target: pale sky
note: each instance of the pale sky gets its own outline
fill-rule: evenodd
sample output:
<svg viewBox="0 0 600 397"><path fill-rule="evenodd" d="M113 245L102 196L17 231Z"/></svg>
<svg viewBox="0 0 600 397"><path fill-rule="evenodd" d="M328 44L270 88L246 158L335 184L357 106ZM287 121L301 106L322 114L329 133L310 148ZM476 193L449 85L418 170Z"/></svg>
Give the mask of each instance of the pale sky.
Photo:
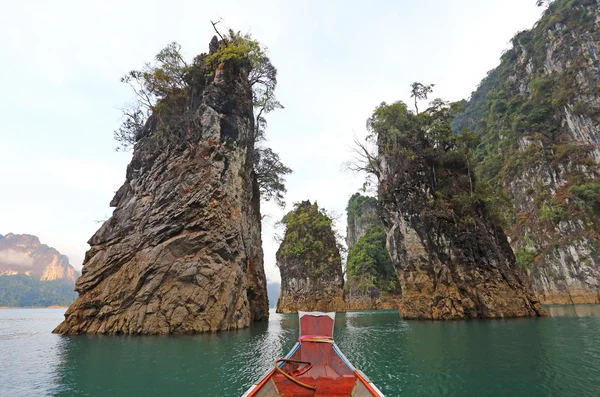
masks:
<svg viewBox="0 0 600 397"><path fill-rule="evenodd" d="M364 178L342 171L342 163L349 159L352 138L365 136L365 121L381 101L409 100L409 85L414 81L436 84L434 96L449 100L467 98L487 72L498 65L500 55L516 32L531 28L542 12L532 0L321 1L140 1L32 0L3 2L0 14L0 116L0 233L31 233L69 257L72 264L79 270L90 238L112 211L108 204L123 181L131 153L116 153L113 132L120 124L120 107L132 100L132 92L119 81L120 76L152 59L159 50L172 41L180 42L188 59L206 50L214 31L209 21L223 18L222 25L250 33L269 48L270 59L279 70L277 96L286 108L269 115L267 135L271 146L294 171L288 178L288 211L293 202L310 199L326 209L344 214L337 227L345 234L345 208L348 198L361 187ZM263 225L266 276L271 282L280 280L275 261L274 223L287 211L266 203L261 211L268 216Z"/></svg>

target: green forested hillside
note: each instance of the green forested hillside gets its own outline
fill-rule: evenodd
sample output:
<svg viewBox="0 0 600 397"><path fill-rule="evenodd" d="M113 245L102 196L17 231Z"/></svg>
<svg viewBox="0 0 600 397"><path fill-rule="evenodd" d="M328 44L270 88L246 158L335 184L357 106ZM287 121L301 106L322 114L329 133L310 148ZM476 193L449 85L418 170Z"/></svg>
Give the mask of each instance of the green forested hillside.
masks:
<svg viewBox="0 0 600 397"><path fill-rule="evenodd" d="M530 30L519 32L512 40L512 47L502 55L500 65L489 73L465 104L467 110L453 121L454 132L471 129L482 138L476 152L477 163L476 170L479 180L492 188L495 207L499 209L521 269L528 275L541 299L547 303L598 303L600 296L600 255L597 249L600 243L600 169L598 165L600 156L600 4L597 0L558 0L553 2L536 25Z"/></svg>
<svg viewBox="0 0 600 397"><path fill-rule="evenodd" d="M45 307L55 305L66 306L71 304L78 294L73 291L73 285L63 280L44 281L40 281L30 276L20 274L18 275L0 277L0 306L18 307L29 306L38 306Z"/></svg>

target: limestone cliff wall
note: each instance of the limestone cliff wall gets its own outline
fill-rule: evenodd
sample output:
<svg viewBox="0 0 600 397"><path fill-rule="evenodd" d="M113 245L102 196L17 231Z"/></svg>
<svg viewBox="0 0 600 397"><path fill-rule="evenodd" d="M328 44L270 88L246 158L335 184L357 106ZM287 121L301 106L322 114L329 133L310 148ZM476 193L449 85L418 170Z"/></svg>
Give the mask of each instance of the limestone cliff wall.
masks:
<svg viewBox="0 0 600 397"><path fill-rule="evenodd" d="M176 127L165 131L152 116L135 146L132 160L127 169L126 180L113 198L114 213L89 240L91 248L86 254L82 276L77 280L76 289L80 296L65 313L65 320L53 332L67 334L175 334L225 330L247 327L253 322L268 319L268 304L262 252L258 185L251 170L254 152L252 94L245 65L233 62L220 65L213 77L208 74L191 87L193 107L185 114L189 121L186 128Z"/></svg>
<svg viewBox="0 0 600 397"><path fill-rule="evenodd" d="M368 227L374 224L380 223L377 199L373 197L367 197L356 193L350 198L347 209L347 226L346 243L349 250L354 245L360 237L364 236Z"/></svg>
<svg viewBox="0 0 600 397"><path fill-rule="evenodd" d="M344 299L346 303L346 311L358 311L381 310L398 310L401 299L401 294L390 293L382 294L378 296L371 296L367 294L360 294L356 293L352 294L346 292Z"/></svg>
<svg viewBox="0 0 600 397"><path fill-rule="evenodd" d="M401 291L400 312L405 319L451 320L481 318L498 318L546 315L526 283L520 277L512 250L503 231L489 213L479 194L479 190L468 165L467 156L447 127L449 109L442 106L417 116L404 104L399 102L392 105L382 104L368 122L377 138L378 153L379 201L382 207L383 221L387 230L387 248L397 272Z"/></svg>
<svg viewBox="0 0 600 397"><path fill-rule="evenodd" d="M348 251L346 275L347 279L345 285L344 294L347 310L385 310L398 308L399 294L397 288L389 288L390 282L396 284L395 271L390 263L387 253L383 252L378 255L377 250L385 251L385 240L382 232L380 241L373 239L374 227L382 227L382 222L380 218L379 204L377 198L364 196L356 192L349 200L347 207L347 229L346 240ZM375 266L370 266L364 262L374 261ZM362 240L354 250L354 246L362 239ZM384 287L382 291L379 287Z"/></svg>
<svg viewBox="0 0 600 397"><path fill-rule="evenodd" d="M306 201L296 205L295 209L286 215L283 220L286 230L284 238L276 254L277 263L281 276L281 290L276 309L278 313L295 313L299 311L326 311L342 312L346 311L343 292L344 282L340 255L332 225L331 219L319 209L318 205Z"/></svg>
<svg viewBox="0 0 600 397"><path fill-rule="evenodd" d="M387 222L390 227L388 241L393 261L397 267L401 290L400 312L403 317L409 319L455 320L460 319L520 317L545 315L544 311L525 283L520 279L511 250L501 230L487 227L469 232L443 220L426 220L416 216L405 216L403 209L397 209L391 201L387 206Z"/></svg>
<svg viewBox="0 0 600 397"><path fill-rule="evenodd" d="M489 74L467 104L467 113L459 118L458 128L470 127L482 136L479 174L494 187L499 198L505 196L511 201L505 208L508 226L506 230L522 271L526 274L542 302L559 304L600 303L600 254L597 249L600 242L600 210L592 197L574 194L574 189L599 190L600 176L600 2L596 0L563 1L557 0L532 30L521 32L513 40L513 48L503 55L501 65Z"/></svg>
<svg viewBox="0 0 600 397"><path fill-rule="evenodd" d="M343 279L341 276L326 280L317 280L311 277L281 276L286 277L286 281L281 286L281 294L278 300L276 308L276 313L296 313L300 311L341 312L347 311L344 299L343 288Z"/></svg>

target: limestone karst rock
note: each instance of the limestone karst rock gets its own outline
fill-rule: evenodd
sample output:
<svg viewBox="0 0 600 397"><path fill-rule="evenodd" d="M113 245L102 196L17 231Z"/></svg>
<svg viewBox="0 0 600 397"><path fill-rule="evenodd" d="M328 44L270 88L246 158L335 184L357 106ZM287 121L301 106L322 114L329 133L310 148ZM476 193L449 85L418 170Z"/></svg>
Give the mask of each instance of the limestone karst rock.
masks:
<svg viewBox="0 0 600 397"><path fill-rule="evenodd" d="M259 189L253 173L254 131L252 92L248 77L248 63L233 60L220 63L213 74L206 70L201 56L196 58L194 66L198 70L189 83L189 104L184 113L173 112L165 122L152 115L137 142L126 175L126 181L116 193L111 205L116 207L113 214L88 241L91 246L85 257L82 275L75 286L79 296L66 312L64 321L53 332L65 334L177 334L224 330L248 327L253 321L268 319L268 306L261 240Z"/></svg>
<svg viewBox="0 0 600 397"><path fill-rule="evenodd" d="M341 259L331 219L318 207L317 203L312 204L307 200L296 205L294 209L285 216L282 221L286 228L285 235L276 255L277 263L281 276L281 290L276 309L278 313L294 313L298 311L326 311L342 312L346 311L343 295L343 280Z"/></svg>
<svg viewBox="0 0 600 397"><path fill-rule="evenodd" d="M453 126L456 132L468 127L482 137L477 170L482 182L491 184L497 197L505 202L506 231L518 259L519 267L526 273L542 303L563 304L600 303L600 209L600 96L600 2L596 0L556 0L533 29L520 32L512 39L513 47L503 54L501 64L484 79L466 104L466 112L458 116Z"/></svg>
<svg viewBox="0 0 600 397"><path fill-rule="evenodd" d="M364 196L356 192L349 200L347 207L347 228L346 243L349 250L357 241L360 237L364 236L368 227L381 222L379 218L378 209L378 203L375 197Z"/></svg>
<svg viewBox="0 0 600 397"><path fill-rule="evenodd" d="M6 275L27 274L41 281L64 280L69 283L74 284L76 279L79 274L70 264L68 258L53 248L41 243L38 237L26 234L21 235L10 233L4 236L0 234L0 275Z"/></svg>
<svg viewBox="0 0 600 397"><path fill-rule="evenodd" d="M490 215L485 205L485 194L477 188L476 181L471 175L467 151L460 146L460 141L450 130L451 109L441 101L417 116L405 104L398 102L391 105L383 104L376 110L369 122L370 130L377 138L377 168L375 172L379 178L379 201L382 207L383 220L387 230L387 247L398 274L401 292L400 313L404 318L443 320L482 318L496 318L546 315L532 293L528 285L522 281L515 262L515 257L502 230Z"/></svg>
<svg viewBox="0 0 600 397"><path fill-rule="evenodd" d="M0 306L20 307L27 306L42 307L58 305L68 305L74 301L76 294L73 290L75 281L79 274L70 264L67 256L61 254L58 250L40 242L39 238L33 235L8 233L4 236L0 234Z"/></svg>
<svg viewBox="0 0 600 397"><path fill-rule="evenodd" d="M375 310L398 309L399 293L396 274L385 245L385 231L380 217L379 204L376 198L362 195L356 192L349 200L347 207L347 227L346 242L348 249L346 272L345 294L344 298L348 310Z"/></svg>

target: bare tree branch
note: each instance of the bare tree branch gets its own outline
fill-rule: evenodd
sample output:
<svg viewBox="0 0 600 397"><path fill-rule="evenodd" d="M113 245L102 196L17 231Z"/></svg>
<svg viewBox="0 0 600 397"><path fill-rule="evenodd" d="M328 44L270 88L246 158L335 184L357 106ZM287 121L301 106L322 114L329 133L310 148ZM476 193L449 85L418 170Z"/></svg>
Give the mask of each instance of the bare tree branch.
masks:
<svg viewBox="0 0 600 397"><path fill-rule="evenodd" d="M349 161L344 164L344 169L354 172L362 172L379 177L381 173L380 165L377 156L370 151L366 144L361 142L355 136L354 145L351 149L354 154L353 160Z"/></svg>
<svg viewBox="0 0 600 397"><path fill-rule="evenodd" d="M221 39L221 40L225 41L225 40L218 30L217 31L216 25L223 20L222 19L221 17L217 22L214 22L210 21L215 31Z"/></svg>

